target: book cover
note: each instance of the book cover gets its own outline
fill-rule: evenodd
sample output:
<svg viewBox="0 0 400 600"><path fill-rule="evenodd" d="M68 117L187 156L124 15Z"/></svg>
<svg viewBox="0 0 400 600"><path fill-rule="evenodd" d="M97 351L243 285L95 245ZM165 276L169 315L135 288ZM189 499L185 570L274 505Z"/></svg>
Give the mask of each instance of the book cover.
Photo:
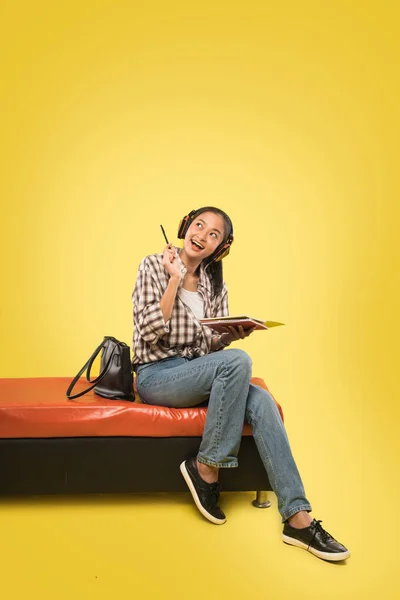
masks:
<svg viewBox="0 0 400 600"><path fill-rule="evenodd" d="M255 327L256 330L265 330L274 327L284 325L284 323L272 321L264 321L245 315L237 316L220 317L200 319L200 322L204 325L208 326L217 331L221 331L228 326L232 326L236 327L241 326L246 330Z"/></svg>

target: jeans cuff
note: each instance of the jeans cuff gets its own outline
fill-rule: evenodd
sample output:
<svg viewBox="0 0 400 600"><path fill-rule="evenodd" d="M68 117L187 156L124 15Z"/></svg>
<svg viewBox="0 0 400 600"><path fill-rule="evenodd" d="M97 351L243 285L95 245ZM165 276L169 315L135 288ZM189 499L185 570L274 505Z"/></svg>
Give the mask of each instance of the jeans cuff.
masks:
<svg viewBox="0 0 400 600"><path fill-rule="evenodd" d="M282 519L282 523L283 523L296 513L300 511L304 511L311 512L312 508L310 504L304 504L296 507L290 510L286 513L285 514L281 513Z"/></svg>
<svg viewBox="0 0 400 600"><path fill-rule="evenodd" d="M234 459L232 459L228 462L220 463L221 462L216 462L203 457L198 454L197 456L197 460L202 463L212 467L219 468L233 468L238 467L238 461Z"/></svg>

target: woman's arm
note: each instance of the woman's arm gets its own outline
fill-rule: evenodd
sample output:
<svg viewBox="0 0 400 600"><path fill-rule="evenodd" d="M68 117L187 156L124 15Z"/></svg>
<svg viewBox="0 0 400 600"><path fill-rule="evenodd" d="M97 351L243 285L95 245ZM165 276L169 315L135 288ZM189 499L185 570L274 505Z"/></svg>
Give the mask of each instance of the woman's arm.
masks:
<svg viewBox="0 0 400 600"><path fill-rule="evenodd" d="M160 307L164 318L165 324L170 319L172 312L177 292L179 288L180 278L175 276L171 276L168 283L167 288L162 297L160 301Z"/></svg>
<svg viewBox="0 0 400 600"><path fill-rule="evenodd" d="M177 292L178 291L182 276L182 264L178 257L173 247L172 249L172 244L168 244L165 248L163 254L163 259L162 261L164 268L170 276L166 291L164 293L160 301L160 305L165 322L169 320L171 316Z"/></svg>
<svg viewBox="0 0 400 600"><path fill-rule="evenodd" d="M153 255L145 258L140 265L134 290L132 296L134 307L134 325L141 338L150 345L156 345L159 339L169 332L169 321L171 316L176 295L182 275L180 261L174 260L176 256L171 248L166 247L163 254L163 266L170 275L170 279L164 292L161 288L158 279L159 264Z"/></svg>
<svg viewBox="0 0 400 600"><path fill-rule="evenodd" d="M151 345L155 345L162 336L169 332L169 326L164 319L160 305L160 301L162 297L162 291L157 283L154 273L154 267L148 258L143 260L139 268L135 285L132 296L134 325L135 330L144 341Z"/></svg>

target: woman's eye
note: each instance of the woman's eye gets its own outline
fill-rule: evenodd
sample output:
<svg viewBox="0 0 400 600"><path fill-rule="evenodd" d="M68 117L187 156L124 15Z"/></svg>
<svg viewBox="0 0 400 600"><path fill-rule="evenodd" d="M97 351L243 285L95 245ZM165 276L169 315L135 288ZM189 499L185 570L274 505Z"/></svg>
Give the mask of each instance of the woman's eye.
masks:
<svg viewBox="0 0 400 600"><path fill-rule="evenodd" d="M217 236L215 232L211 232L211 234L210 235L215 237L216 239Z"/></svg>
<svg viewBox="0 0 400 600"><path fill-rule="evenodd" d="M198 228L199 227L202 227L202 224L201 223L197 223Z"/></svg>

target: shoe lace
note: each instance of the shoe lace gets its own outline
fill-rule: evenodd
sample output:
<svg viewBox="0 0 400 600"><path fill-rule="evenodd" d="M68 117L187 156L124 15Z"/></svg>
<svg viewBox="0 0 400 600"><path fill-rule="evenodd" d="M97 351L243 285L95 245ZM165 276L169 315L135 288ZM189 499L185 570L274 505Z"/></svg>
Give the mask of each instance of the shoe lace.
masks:
<svg viewBox="0 0 400 600"><path fill-rule="evenodd" d="M327 541L330 539L335 539L319 524L323 521L321 520L316 520L314 519L315 524L314 531L312 538L309 544L309 546L311 545L317 532L321 534L323 541Z"/></svg>
<svg viewBox="0 0 400 600"><path fill-rule="evenodd" d="M217 506L219 498L220 492L220 484L219 482L215 482L210 485L209 491L210 501L211 502L213 506Z"/></svg>

